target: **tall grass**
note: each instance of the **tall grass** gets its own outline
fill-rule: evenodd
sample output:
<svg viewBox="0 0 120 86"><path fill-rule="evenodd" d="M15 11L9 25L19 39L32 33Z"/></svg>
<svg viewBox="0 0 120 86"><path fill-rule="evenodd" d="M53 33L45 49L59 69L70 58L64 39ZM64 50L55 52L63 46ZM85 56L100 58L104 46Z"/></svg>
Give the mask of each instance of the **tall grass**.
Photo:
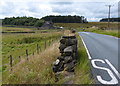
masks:
<svg viewBox="0 0 120 86"><path fill-rule="evenodd" d="M95 79L91 78L91 73L89 64L88 60L89 62L88 57L86 51L79 35L78 34L77 32L76 35L76 36L78 41L78 53L77 62L75 67L75 71L73 76L70 74L69 78L63 78L70 73L67 73L69 72L63 71L61 72L59 76L59 82L58 80L57 84L62 84L66 82L71 82L73 84L81 84L79 85L86 84L94 84L94 80ZM76 34L70 34L72 33L68 30L66 30L65 35L70 35L68 36L73 35L74 35Z"/></svg>
<svg viewBox="0 0 120 86"><path fill-rule="evenodd" d="M94 84L94 80L89 76L91 76L90 73L91 75L90 70L89 62L87 61L89 61L88 58L86 51L80 37L77 32L77 36L76 34L78 41L78 54L77 63L75 69L75 75L73 79L75 85L76 84Z"/></svg>
<svg viewBox="0 0 120 86"><path fill-rule="evenodd" d="M39 53L40 54L36 54L33 56L29 56L29 60L28 61L23 58L22 59L18 64L13 66L13 71L9 71L9 69L3 72L3 84L63 84L65 80L62 75L61 79L60 81L56 83L55 80L55 76L52 71L52 65L53 61L55 61L57 57L58 56L60 55L59 50L59 44L60 43L56 42L53 44L45 50ZM74 81L73 82L73 84L89 84L93 83L93 80L91 80L90 75L90 71L88 63L87 55L84 47L77 33L78 45L78 56L77 63L75 69L75 75L70 80ZM70 36L70 31L65 31L64 36L65 34L67 35L69 34Z"/></svg>
<svg viewBox="0 0 120 86"><path fill-rule="evenodd" d="M35 55L34 57L30 57L29 61L25 62L27 61L23 59L20 63L13 67L13 71L11 72L9 71L8 73L7 71L3 73L3 84L7 84L5 83L10 84L48 84L55 83L54 80L54 74L52 72L52 65L51 65L52 63L56 58L59 54L58 46L59 46L58 42L55 43L49 47L44 51L39 54L40 55Z"/></svg>
<svg viewBox="0 0 120 86"><path fill-rule="evenodd" d="M3 68L5 68L3 72L2 70L3 78L3 84L62 84L64 83L64 79L62 76L60 81L56 83L54 78L55 78L51 68L52 68L52 64L60 54L58 49L59 45L58 41L54 43L46 49L40 52L39 54L31 55L34 50L35 52L36 46L36 44L38 44L42 47L44 47L44 44L45 40L47 41L51 39L56 40L56 38L58 38L62 35L72 35L69 30L65 30L64 34L62 31L54 30L42 30L35 33L23 34L3 34L3 38L2 43L3 47L2 51L3 57L2 55L3 61ZM77 63L75 69L75 76L70 79L73 81L73 84L89 84L93 83L93 79L92 81L89 75L90 75L90 71L88 63L87 55L84 47L80 38L77 33L78 45L78 56ZM16 63L18 64L13 65L13 71L10 71L8 58L10 54L12 54L14 58L14 63ZM28 61L24 58L25 56L25 49L28 49L29 51L29 59ZM22 57L21 61L18 63L18 58L17 58L20 54ZM7 65L7 69L6 67Z"/></svg>
<svg viewBox="0 0 120 86"><path fill-rule="evenodd" d="M58 48L59 42L53 43L60 38L62 34L63 36L63 32L59 30L41 30L35 33L23 34L3 34L2 46L3 46L2 52L3 64L2 69L0 73L2 72L3 78L2 82L4 83L2 84L42 84L55 83L54 80L54 75L52 72L52 63L59 54ZM13 68L12 66L13 71L10 71L9 62L9 55L12 55L13 57ZM40 48L41 46L42 51L40 51L38 55L36 52L36 44L39 44ZM26 60L25 51L27 48L29 52L28 61ZM18 56L20 55L22 57L20 62L18 62ZM47 44L47 48L45 50L45 40ZM32 53L35 52L33 57ZM13 29L9 28L7 28L11 30ZM50 44L49 42L51 41L52 43ZM16 30L17 32L17 27ZM22 31L25 29L21 30ZM45 33L43 32L45 31Z"/></svg>
<svg viewBox="0 0 120 86"><path fill-rule="evenodd" d="M21 56L21 58L25 58L26 56L25 52L27 48L28 50L28 54L31 55L33 54L33 51L35 53L37 49L37 43L41 49L42 50L44 50L45 42L46 41L48 47L49 45L49 41L51 41L51 42L57 39L58 38L60 38L63 33L59 31L60 32L53 31L55 32L41 33L37 33L21 34L3 34L2 39L3 37L2 44L2 56L3 60L2 58L3 66L3 72L8 66L9 68L9 58L8 58L11 54L13 57L13 65L17 64L19 60L18 59L19 56Z"/></svg>

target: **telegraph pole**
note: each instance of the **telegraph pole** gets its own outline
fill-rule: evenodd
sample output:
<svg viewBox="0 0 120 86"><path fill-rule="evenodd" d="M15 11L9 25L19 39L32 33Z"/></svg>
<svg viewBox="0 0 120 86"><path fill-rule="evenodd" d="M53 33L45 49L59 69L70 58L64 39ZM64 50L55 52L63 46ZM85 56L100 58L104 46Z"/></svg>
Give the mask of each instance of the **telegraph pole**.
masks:
<svg viewBox="0 0 120 86"><path fill-rule="evenodd" d="M108 6L109 11L108 12L108 29L110 29L110 8L114 5L105 5Z"/></svg>

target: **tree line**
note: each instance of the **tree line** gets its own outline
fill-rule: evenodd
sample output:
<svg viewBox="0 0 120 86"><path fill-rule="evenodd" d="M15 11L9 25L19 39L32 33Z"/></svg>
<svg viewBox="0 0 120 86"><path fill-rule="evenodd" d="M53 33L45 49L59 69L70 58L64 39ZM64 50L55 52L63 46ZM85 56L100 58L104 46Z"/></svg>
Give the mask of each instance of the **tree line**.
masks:
<svg viewBox="0 0 120 86"><path fill-rule="evenodd" d="M44 22L45 21L37 18L29 17L24 16L26 17L13 17L7 18L7 17L3 19L2 20L2 25L11 25L24 26L31 26L40 27Z"/></svg>
<svg viewBox="0 0 120 86"><path fill-rule="evenodd" d="M30 17L22 16L24 17L8 17L10 18L7 17L3 19L2 20L2 25L9 25L24 26L30 26L41 27L45 21L52 21L54 23L86 23L87 21L86 17L85 19L84 16L75 16L77 15L73 16L69 15L68 16L64 16L58 15L60 16L55 16L49 15L51 16L46 16L41 18L41 19Z"/></svg>
<svg viewBox="0 0 120 86"><path fill-rule="evenodd" d="M52 21L54 23L87 23L87 19L83 16L75 16L77 15L73 16L69 15L65 16L57 15L59 16L49 15L51 16L47 16L40 18L46 21Z"/></svg>
<svg viewBox="0 0 120 86"><path fill-rule="evenodd" d="M110 18L110 22L120 22L120 17L118 18ZM104 18L99 21L101 22L108 22L108 18Z"/></svg>

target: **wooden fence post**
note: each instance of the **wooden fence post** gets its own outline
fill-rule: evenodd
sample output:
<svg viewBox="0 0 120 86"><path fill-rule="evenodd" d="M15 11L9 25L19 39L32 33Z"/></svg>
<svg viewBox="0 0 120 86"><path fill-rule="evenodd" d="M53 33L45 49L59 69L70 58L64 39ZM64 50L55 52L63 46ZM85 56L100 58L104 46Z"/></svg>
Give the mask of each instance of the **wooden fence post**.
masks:
<svg viewBox="0 0 120 86"><path fill-rule="evenodd" d="M40 46L39 45L40 53L42 51Z"/></svg>
<svg viewBox="0 0 120 86"><path fill-rule="evenodd" d="M34 50L33 52L33 57L34 55Z"/></svg>
<svg viewBox="0 0 120 86"><path fill-rule="evenodd" d="M18 59L19 63L21 60L21 56L19 56Z"/></svg>
<svg viewBox="0 0 120 86"><path fill-rule="evenodd" d="M39 45L37 43L37 54L39 54Z"/></svg>
<svg viewBox="0 0 120 86"><path fill-rule="evenodd" d="M53 39L50 40L53 42Z"/></svg>
<svg viewBox="0 0 120 86"><path fill-rule="evenodd" d="M49 47L51 43L51 42L49 39Z"/></svg>
<svg viewBox="0 0 120 86"><path fill-rule="evenodd" d="M11 72L12 70L12 66L13 58L11 54L10 57L10 62Z"/></svg>
<svg viewBox="0 0 120 86"><path fill-rule="evenodd" d="M26 49L26 55L28 61L28 49Z"/></svg>
<svg viewBox="0 0 120 86"><path fill-rule="evenodd" d="M45 45L44 43L45 46L45 50L46 48L46 41L45 39Z"/></svg>

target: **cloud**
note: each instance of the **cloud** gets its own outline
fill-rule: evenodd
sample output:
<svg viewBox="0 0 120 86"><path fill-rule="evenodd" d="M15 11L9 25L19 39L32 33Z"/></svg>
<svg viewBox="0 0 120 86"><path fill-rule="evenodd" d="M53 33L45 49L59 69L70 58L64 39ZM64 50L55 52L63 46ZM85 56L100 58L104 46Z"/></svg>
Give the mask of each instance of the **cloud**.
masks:
<svg viewBox="0 0 120 86"><path fill-rule="evenodd" d="M6 2L5 4L5 2L1 2L0 6L1 4L0 10L0 14L4 14L5 16L5 14L9 15L10 14L9 11L9 9L12 13L14 11L13 8L14 8L14 4L10 2ZM11 4L11 6L7 5L10 4Z"/></svg>
<svg viewBox="0 0 120 86"><path fill-rule="evenodd" d="M52 5L52 9L54 13L55 12L65 15L68 14L68 15L72 14L75 15L73 14L80 15L87 17L89 21L93 21L91 20L96 21L97 21L101 19L102 18L106 18L108 14L108 7L104 6L109 3L101 2L76 2L74 3L73 3L69 5L60 5L62 6L56 5ZM113 3L115 4L114 7L111 8L111 16L113 17L117 17L118 14L117 3Z"/></svg>
<svg viewBox="0 0 120 86"><path fill-rule="evenodd" d="M1 10L0 8L0 18L16 16L30 16L38 18L40 18L47 15L75 15L84 16L90 21L98 21L102 18L106 18L108 14L108 7L104 6L110 4L114 4L114 5L111 9L111 17L117 17L118 15L118 0L99 0L101 1L95 0L68 0L70 1L66 0L36 0L32 1L34 0L23 0L25 1L17 0L2 0L0 6Z"/></svg>
<svg viewBox="0 0 120 86"><path fill-rule="evenodd" d="M72 2L50 2L51 4L56 5L70 5L74 3Z"/></svg>

